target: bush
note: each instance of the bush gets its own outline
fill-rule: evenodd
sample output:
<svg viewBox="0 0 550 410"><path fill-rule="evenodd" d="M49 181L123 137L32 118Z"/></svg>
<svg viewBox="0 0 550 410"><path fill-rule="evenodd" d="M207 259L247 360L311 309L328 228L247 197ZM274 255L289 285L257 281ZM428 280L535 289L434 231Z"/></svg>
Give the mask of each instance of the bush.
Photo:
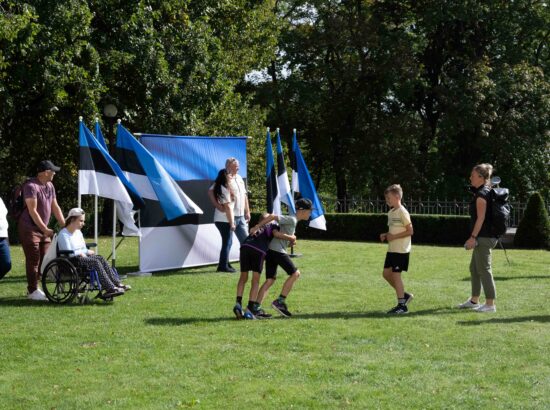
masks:
<svg viewBox="0 0 550 410"><path fill-rule="evenodd" d="M387 214L338 214L324 214L327 221L327 231L310 228L303 223L299 223L296 234L299 239L315 239L365 241L379 241L379 234L387 231ZM469 224L469 217L465 216L421 215L411 215L414 230L413 243L444 245L462 245L470 235ZM257 222L260 214L253 214L252 224Z"/></svg>
<svg viewBox="0 0 550 410"><path fill-rule="evenodd" d="M516 247L527 248L550 249L550 223L547 210L541 195L537 191L529 198L526 209L517 229L514 239L514 244Z"/></svg>

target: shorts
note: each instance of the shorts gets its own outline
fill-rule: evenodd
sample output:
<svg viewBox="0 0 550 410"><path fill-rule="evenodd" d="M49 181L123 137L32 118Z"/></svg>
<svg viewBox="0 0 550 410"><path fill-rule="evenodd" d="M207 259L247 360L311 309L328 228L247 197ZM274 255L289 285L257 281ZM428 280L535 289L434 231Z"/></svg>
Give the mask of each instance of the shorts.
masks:
<svg viewBox="0 0 550 410"><path fill-rule="evenodd" d="M245 272L252 271L262 273L265 255L258 251L248 246L242 246L240 249L240 271Z"/></svg>
<svg viewBox="0 0 550 410"><path fill-rule="evenodd" d="M392 268L392 272L400 272L408 270L409 260L409 253L403 253L387 252L386 257L384 264L384 268Z"/></svg>
<svg viewBox="0 0 550 410"><path fill-rule="evenodd" d="M288 254L274 251L272 250L268 250L266 258L266 279L275 279L277 272L277 267L280 266L284 269L287 274L291 275L298 270L293 263Z"/></svg>

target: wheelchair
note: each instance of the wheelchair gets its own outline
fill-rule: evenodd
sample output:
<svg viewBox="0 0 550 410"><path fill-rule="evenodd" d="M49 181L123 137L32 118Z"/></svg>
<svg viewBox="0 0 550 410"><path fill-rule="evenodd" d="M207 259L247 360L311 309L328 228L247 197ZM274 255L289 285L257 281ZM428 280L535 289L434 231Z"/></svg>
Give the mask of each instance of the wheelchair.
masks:
<svg viewBox="0 0 550 410"><path fill-rule="evenodd" d="M94 298L109 302L113 300L113 296L105 296L100 283L98 273L94 270L88 270L80 267L74 264L69 256L73 251L61 251L57 250L58 257L49 262L42 273L42 288L49 301L58 304L64 304L72 302L76 297L81 304L91 302L89 294L97 292ZM88 249L96 244L87 244Z"/></svg>

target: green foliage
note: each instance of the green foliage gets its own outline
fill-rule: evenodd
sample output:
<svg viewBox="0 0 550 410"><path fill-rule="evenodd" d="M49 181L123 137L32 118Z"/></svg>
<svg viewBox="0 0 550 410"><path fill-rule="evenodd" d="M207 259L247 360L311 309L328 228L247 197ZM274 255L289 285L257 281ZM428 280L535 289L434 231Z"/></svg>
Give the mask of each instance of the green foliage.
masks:
<svg viewBox="0 0 550 410"><path fill-rule="evenodd" d="M270 109L269 120L288 130L295 126L301 139L307 141L312 153L308 160L323 192L328 189L342 199L357 195L379 195L388 184L399 181L411 195L459 198L464 197L464 184L472 165L490 161L517 199L526 199L529 191L550 186L550 180L546 168L550 159L548 126L550 109L548 27L550 23L550 13L545 3L523 0L511 2L431 1L349 2L317 0L308 2L290 0L279 3L279 12L286 26L280 37L280 51L270 69L271 81L258 86L258 101Z"/></svg>
<svg viewBox="0 0 550 410"><path fill-rule="evenodd" d="M272 11L273 1L194 1L182 0L123 2L112 0L89 2L72 0L65 2L1 2L0 15L0 115L0 166L3 170L0 192L4 195L22 177L33 174L35 162L48 157L63 167L55 180L59 201L65 210L76 202L78 155L76 125L81 114L89 125L108 102L116 104L120 118L130 131L187 135L240 135L261 136L266 113L238 90L246 74L267 64L275 49L278 30ZM256 141L252 140L250 146L251 170L257 172L262 156L257 155ZM252 186L260 183L252 178Z"/></svg>
<svg viewBox="0 0 550 410"><path fill-rule="evenodd" d="M517 229L514 239L514 245L523 248L529 248L550 249L550 220L542 196L537 192L532 195L529 199L526 209Z"/></svg>
<svg viewBox="0 0 550 410"><path fill-rule="evenodd" d="M310 228L303 221L298 224L296 234L299 239L313 239L359 241L379 241L379 234L388 231L386 214L363 214L357 213L351 214L329 213L325 216L327 223L327 231ZM443 245L462 245L469 236L469 218L461 216L423 215L411 215L414 230L413 243ZM259 214L254 214L253 224L259 219Z"/></svg>
<svg viewBox="0 0 550 410"><path fill-rule="evenodd" d="M126 281L133 289L109 304L97 300L87 305L75 304L59 306L26 300L23 255L20 247L12 247L14 269L0 281L0 309L2 313L2 331L0 335L0 408L9 409L238 409L394 409L399 402L412 409L550 409L549 315L537 302L550 282L550 252L533 250L508 250L513 265L509 267L501 249L493 250L493 271L499 294L496 314L487 315L452 308L466 299L470 290L468 269L471 253L459 248L415 245L408 272L403 274L405 287L416 295L406 317L389 317L385 312L395 304L395 292L381 276L387 245L378 243L298 240L297 250L304 255L294 260L302 274L286 301L294 317L282 320L268 304L279 293L286 275L281 269L263 307L275 316L272 320L236 321L232 312L238 276L215 272L215 266L152 273L152 277L129 277ZM138 263L137 238L126 238L117 251L117 266L121 272L135 271ZM111 246L109 238L100 238L100 251L108 255ZM245 290L244 301L248 300L250 277Z"/></svg>

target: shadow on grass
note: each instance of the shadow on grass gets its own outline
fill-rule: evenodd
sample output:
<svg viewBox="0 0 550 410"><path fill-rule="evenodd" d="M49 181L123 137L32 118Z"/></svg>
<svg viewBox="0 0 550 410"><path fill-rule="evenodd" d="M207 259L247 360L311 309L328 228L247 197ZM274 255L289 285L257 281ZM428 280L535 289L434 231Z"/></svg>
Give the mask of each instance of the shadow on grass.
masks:
<svg viewBox="0 0 550 410"><path fill-rule="evenodd" d="M526 316L522 317L500 318L493 318L485 320L461 321L456 322L458 325L467 326L474 326L486 324L497 324L516 323L529 322L550 323L550 315L541 315L539 316Z"/></svg>
<svg viewBox="0 0 550 410"><path fill-rule="evenodd" d="M113 302L105 302L101 300L97 299L92 299L89 303L85 304L80 304L75 298L71 303L63 304L54 303L47 301L34 301L30 300L23 296L20 297L0 298L0 306L25 307L39 308L48 307L56 308L59 307L82 307L91 305L100 307L101 306L110 306Z"/></svg>
<svg viewBox="0 0 550 410"><path fill-rule="evenodd" d="M525 276L494 276L494 280L497 281L520 280L527 279L546 279L550 280L550 275L527 275ZM466 282L470 282L470 277L466 277L461 280L461 281Z"/></svg>
<svg viewBox="0 0 550 410"><path fill-rule="evenodd" d="M17 276L9 277L11 276L6 276L0 280L0 283L26 283L27 281L26 277L24 276Z"/></svg>
<svg viewBox="0 0 550 410"><path fill-rule="evenodd" d="M382 311L352 312L328 312L324 313L298 314L293 315L292 320L330 319L359 319L364 318L377 319L400 318L419 316L424 316L446 314L464 313L463 311L447 308L437 308L418 311L413 311L406 315L389 315ZM156 326L180 326L198 323L210 323L232 321L236 321L235 317L229 316L224 317L202 318L199 317L191 318L176 318L172 317L160 318L150 318L145 320L145 324ZM273 317L275 318L266 320L281 319L286 319L279 316Z"/></svg>

